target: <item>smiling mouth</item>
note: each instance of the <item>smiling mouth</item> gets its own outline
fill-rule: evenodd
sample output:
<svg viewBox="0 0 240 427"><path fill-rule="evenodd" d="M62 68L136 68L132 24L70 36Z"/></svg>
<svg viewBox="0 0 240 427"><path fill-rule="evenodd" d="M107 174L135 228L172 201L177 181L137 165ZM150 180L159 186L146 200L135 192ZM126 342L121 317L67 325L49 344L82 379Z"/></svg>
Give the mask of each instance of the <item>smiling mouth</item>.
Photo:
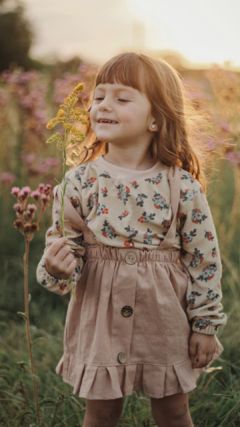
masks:
<svg viewBox="0 0 240 427"><path fill-rule="evenodd" d="M118 122L107 120L100 120L99 119L98 124L117 124Z"/></svg>

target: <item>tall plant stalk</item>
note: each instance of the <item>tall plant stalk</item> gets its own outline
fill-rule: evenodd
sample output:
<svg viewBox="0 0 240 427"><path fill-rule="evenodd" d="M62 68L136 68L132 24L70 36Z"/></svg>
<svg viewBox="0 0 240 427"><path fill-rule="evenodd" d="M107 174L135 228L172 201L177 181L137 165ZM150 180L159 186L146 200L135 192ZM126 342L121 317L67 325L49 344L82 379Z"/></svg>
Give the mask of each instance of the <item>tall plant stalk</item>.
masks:
<svg viewBox="0 0 240 427"><path fill-rule="evenodd" d="M34 365L32 347L32 343L30 333L29 309L29 304L28 283L28 270L29 248L29 243L30 243L27 237L25 235L25 253L23 258L24 260L24 290L25 312L25 316L27 335L29 354L31 368L31 372L33 376L35 375L34 370ZM40 412L38 400L38 396L36 384L36 380L32 377L34 393L34 396L36 408L37 420L38 426L40 426Z"/></svg>
<svg viewBox="0 0 240 427"><path fill-rule="evenodd" d="M30 331L29 308L30 296L28 292L28 273L29 251L30 242L35 234L39 229L39 223L45 210L49 206L47 202L52 202L50 194L51 194L51 185L48 184L45 188L43 184L40 184L38 189L32 192L31 196L36 200L37 204L41 209L37 222L32 222L37 208L35 204L26 204L31 190L29 187L23 187L21 191L19 187L13 187L11 192L16 198L18 202L14 206L18 219L14 221L14 227L20 231L23 234L25 242L25 252L23 257L24 263L24 301L25 309L24 313L20 312L16 313L23 317L26 323L26 327L30 364L32 377L37 423L38 427L40 427L40 411L35 376L32 344ZM38 203L40 199L42 203Z"/></svg>

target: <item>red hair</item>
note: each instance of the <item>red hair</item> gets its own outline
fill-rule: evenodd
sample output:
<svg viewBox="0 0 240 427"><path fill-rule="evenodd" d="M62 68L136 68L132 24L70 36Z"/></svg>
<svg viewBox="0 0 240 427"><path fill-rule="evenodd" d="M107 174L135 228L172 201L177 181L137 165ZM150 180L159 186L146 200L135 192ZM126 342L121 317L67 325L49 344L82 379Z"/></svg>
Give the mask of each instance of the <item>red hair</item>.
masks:
<svg viewBox="0 0 240 427"><path fill-rule="evenodd" d="M177 165L190 173L193 177L199 181L206 193L206 179L204 170L209 162L209 155L207 160L206 155L209 150L205 141L210 122L205 112L196 110L188 96L180 75L174 68L163 59L155 59L145 55L132 52L128 52L116 56L105 63L99 70L95 79L93 90L100 84L117 82L134 88L146 94L152 106L152 113L157 123L159 131L155 132L150 148L151 154L154 159L160 161L168 166ZM108 144L98 139L93 131L89 120L86 131L86 139L82 145L71 147L68 151L68 164L75 166L91 161L108 152Z"/></svg>

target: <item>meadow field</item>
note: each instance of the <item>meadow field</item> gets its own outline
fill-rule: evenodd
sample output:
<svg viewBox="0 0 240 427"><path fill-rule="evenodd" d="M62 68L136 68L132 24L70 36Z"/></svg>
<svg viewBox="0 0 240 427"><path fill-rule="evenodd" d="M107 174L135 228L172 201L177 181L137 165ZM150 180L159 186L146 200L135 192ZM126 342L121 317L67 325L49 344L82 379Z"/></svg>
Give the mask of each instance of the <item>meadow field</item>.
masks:
<svg viewBox="0 0 240 427"><path fill-rule="evenodd" d="M34 344L33 351L36 384L40 409L40 425L37 421L33 385L29 359L25 320L16 312L24 312L24 278L23 257L25 249L23 236L13 225L17 215L13 207L16 201L11 193L11 188L29 186L33 192L41 184L55 186L61 178L62 164L61 151L53 144L45 144L51 134L46 128L46 124L55 114L59 105L78 83L85 82L85 88L78 103L83 108L88 100L96 70L94 66L82 63L74 72L65 71L57 74L53 70L24 72L19 69L3 72L0 76L0 274L0 427L32 426L82 427L85 409L85 400L73 395L72 388L55 373L55 368L62 354L64 323L70 294L61 297L44 289L36 282L36 268L44 250L45 233L51 222L51 206L44 212L39 228L30 244L29 264L28 271L30 300L29 304L31 340ZM182 73L183 81L196 109L208 113L211 123L206 141L209 161L207 195L219 241L223 270L222 282L224 311L228 317L228 324L219 330L218 337L224 348L221 357L215 361L210 369L199 378L198 387L189 394L190 408L195 427L240 427L240 421L240 273L240 78L239 74L215 67L207 71ZM133 392L132 396L126 397L119 427L145 427L156 426L150 411L150 399L140 392Z"/></svg>

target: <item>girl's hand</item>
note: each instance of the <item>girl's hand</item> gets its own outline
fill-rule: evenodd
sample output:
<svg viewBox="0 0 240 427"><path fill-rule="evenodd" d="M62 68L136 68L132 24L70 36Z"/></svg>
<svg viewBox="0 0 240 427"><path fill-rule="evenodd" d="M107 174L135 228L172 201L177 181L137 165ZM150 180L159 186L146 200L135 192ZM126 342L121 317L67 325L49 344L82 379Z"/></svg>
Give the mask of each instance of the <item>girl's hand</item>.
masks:
<svg viewBox="0 0 240 427"><path fill-rule="evenodd" d="M59 279L68 279L71 275L77 264L76 260L74 256L71 252L71 249L69 245L66 245L67 239L66 237L61 237L52 243L50 247L46 252L45 256L46 268L49 273L53 276Z"/></svg>
<svg viewBox="0 0 240 427"><path fill-rule="evenodd" d="M190 339L189 346L189 352L192 363L193 368L200 368L205 366L209 363L212 358L216 348L216 335L208 335L196 332L192 332Z"/></svg>

